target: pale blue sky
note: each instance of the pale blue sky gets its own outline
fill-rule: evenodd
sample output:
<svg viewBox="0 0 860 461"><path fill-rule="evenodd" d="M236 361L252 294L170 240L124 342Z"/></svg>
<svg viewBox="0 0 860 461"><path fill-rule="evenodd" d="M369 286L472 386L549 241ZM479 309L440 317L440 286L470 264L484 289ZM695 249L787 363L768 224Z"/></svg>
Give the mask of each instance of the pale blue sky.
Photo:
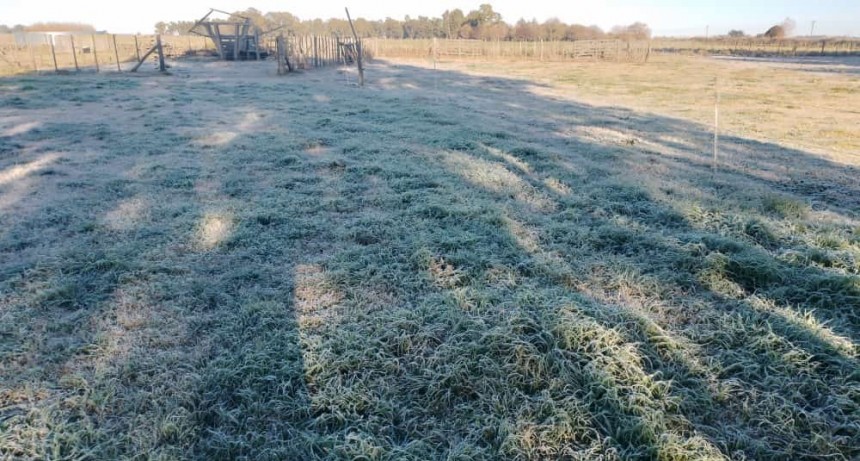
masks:
<svg viewBox="0 0 860 461"><path fill-rule="evenodd" d="M860 36L860 0L651 0L497 0L490 2L507 22L514 22L521 17L543 20L555 16L567 22L598 25L606 29L618 24L628 24L638 20L648 23L657 35L702 35L708 25L712 34L721 34L735 27L750 33L761 33L769 26L787 17L793 18L798 24L797 35L809 34L811 21L816 20L815 32L824 34ZM228 10L236 10L254 7L262 11L289 11L304 19L318 17L344 17L343 6L349 6L354 16L381 19L388 16L400 19L405 15L439 16L446 9L458 8L468 11L487 1L467 1L445 0L435 2L400 0L320 0L307 1L273 0L151 0L144 2L81 0L0 0L0 24L14 25L43 21L67 21L92 23L99 29L118 33L151 32L155 22L160 20L195 19L213 7Z"/></svg>

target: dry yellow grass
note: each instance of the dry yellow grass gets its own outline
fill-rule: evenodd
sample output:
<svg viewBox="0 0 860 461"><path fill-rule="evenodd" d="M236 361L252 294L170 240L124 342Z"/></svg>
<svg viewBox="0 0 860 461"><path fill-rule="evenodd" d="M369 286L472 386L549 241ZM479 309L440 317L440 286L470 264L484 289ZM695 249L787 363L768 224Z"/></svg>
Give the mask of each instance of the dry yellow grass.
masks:
<svg viewBox="0 0 860 461"><path fill-rule="evenodd" d="M598 107L625 106L640 112L677 117L711 126L714 118L715 80L720 91L720 128L725 133L813 152L831 160L850 165L860 165L860 65L860 58L852 57L818 59L751 61L669 55L654 56L647 64L599 62L568 63L446 61L438 64L441 69L460 71L473 75L512 77L534 81L534 94L587 102ZM392 60L430 68L427 59L418 61Z"/></svg>

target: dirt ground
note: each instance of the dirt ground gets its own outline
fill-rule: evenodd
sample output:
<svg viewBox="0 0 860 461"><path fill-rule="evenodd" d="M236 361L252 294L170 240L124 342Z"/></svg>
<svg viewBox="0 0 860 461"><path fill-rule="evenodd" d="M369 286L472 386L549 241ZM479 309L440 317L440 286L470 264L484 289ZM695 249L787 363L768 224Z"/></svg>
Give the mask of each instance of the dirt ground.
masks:
<svg viewBox="0 0 860 461"><path fill-rule="evenodd" d="M860 79L856 74L712 59L659 57L647 65L444 62L373 62L367 69L368 86L358 89L354 72L328 68L278 78L273 63L173 62L170 74L21 76L0 81L0 459L856 459L860 454L858 343L860 336ZM719 151L713 159L714 78L721 94Z"/></svg>

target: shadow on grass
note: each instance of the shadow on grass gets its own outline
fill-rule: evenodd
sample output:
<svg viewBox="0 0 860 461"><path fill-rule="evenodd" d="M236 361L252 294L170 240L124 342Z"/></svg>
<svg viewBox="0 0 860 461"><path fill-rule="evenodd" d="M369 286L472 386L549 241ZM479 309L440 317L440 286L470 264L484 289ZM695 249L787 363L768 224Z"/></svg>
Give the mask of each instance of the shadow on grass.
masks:
<svg viewBox="0 0 860 461"><path fill-rule="evenodd" d="M170 91L192 101L226 101L273 120L268 129L238 130L217 121L186 120L178 127L169 111L157 116L172 148L144 143L146 130L124 132L99 124L75 122L0 137L0 174L21 161L13 156L40 142L74 152L76 145L100 136L118 143L103 154L56 167L54 174L17 178L33 182L2 218L2 291L4 387L32 393L0 400L1 453L35 457L58 445L61 453L105 458L141 455L211 459L262 458L479 459L662 458L849 459L857 454L857 321L858 171L796 150L731 136L723 137L726 159L713 171L707 130L684 121L538 96L531 82L382 64L372 66L370 86L361 91L341 85L334 73L319 72L317 81L253 81L234 94L225 80L204 91L169 82ZM21 97L17 117L42 100Z"/></svg>

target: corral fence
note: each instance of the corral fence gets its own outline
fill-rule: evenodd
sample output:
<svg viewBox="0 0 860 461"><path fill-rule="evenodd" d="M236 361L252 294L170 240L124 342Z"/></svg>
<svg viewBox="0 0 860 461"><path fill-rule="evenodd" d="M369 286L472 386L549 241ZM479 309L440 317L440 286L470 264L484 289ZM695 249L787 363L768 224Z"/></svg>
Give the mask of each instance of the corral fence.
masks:
<svg viewBox="0 0 860 461"><path fill-rule="evenodd" d="M825 38L821 39L805 38L773 39L757 37L720 37L708 39L683 39L659 38L652 40L652 47L654 51L665 53L682 53L728 55L743 56L825 56L860 55L860 39L844 38Z"/></svg>
<svg viewBox="0 0 860 461"><path fill-rule="evenodd" d="M26 34L0 34L0 75L10 75L23 73L85 70L114 72L129 70L129 63L136 63L155 43L157 35L83 34L51 33L28 33ZM185 36L161 35L165 57L177 57L203 53L210 54L215 52L214 45L208 39L197 36Z"/></svg>
<svg viewBox="0 0 860 461"><path fill-rule="evenodd" d="M595 40L557 41L491 41L440 39L389 39L371 38L363 40L367 49L373 56L383 58L431 58L435 56L440 59L483 59L553 61L596 61L643 62L647 60L650 53L649 41Z"/></svg>
<svg viewBox="0 0 860 461"><path fill-rule="evenodd" d="M284 36L287 58L292 66L299 69L305 69L334 66L345 64L352 64L354 57L354 40L350 38L339 38L332 36L317 36L313 35L305 36L288 35ZM277 37L269 37L262 42L265 47L272 50L277 50ZM366 49L363 57L370 57ZM348 50L353 50L352 54Z"/></svg>
<svg viewBox="0 0 860 461"><path fill-rule="evenodd" d="M87 34L0 34L0 75L11 75L15 74L74 71L124 72L132 69L156 42L156 35ZM341 39L331 36L300 36L290 35L284 37L288 49L290 62L298 69L307 69L345 64L352 64L354 57L354 41L350 38ZM161 39L165 57L174 58L198 55L217 56L217 51L212 41L204 37L193 35L186 36L162 35ZM262 48L269 50L276 50L276 37L269 36L261 40ZM363 57L372 57L365 47ZM155 66L157 58L153 55L152 60ZM348 53L351 47L353 54Z"/></svg>

